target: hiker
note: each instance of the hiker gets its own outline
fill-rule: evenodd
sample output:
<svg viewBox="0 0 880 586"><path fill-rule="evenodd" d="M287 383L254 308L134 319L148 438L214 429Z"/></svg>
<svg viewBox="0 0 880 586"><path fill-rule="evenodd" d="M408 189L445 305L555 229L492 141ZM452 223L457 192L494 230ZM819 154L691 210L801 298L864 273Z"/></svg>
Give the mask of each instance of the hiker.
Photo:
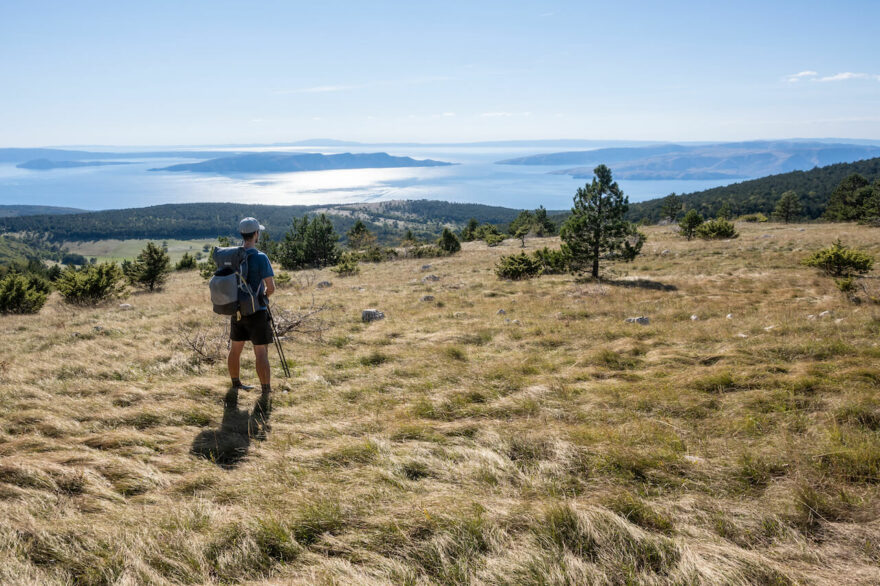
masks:
<svg viewBox="0 0 880 586"><path fill-rule="evenodd" d="M240 358L245 342L250 341L254 348L256 372L261 384L262 394L261 399L268 399L271 390L270 383L270 367L268 355L268 345L273 342L273 334L269 319L267 308L268 298L275 292L274 272L267 256L256 248L260 234L265 229L253 216L240 220L239 228L247 258L247 283L256 294L260 304L256 311L250 315L242 316L240 312L231 316L230 338L231 342L227 363L232 385L226 402L236 402L238 390L250 390L254 387L242 383L240 379Z"/></svg>

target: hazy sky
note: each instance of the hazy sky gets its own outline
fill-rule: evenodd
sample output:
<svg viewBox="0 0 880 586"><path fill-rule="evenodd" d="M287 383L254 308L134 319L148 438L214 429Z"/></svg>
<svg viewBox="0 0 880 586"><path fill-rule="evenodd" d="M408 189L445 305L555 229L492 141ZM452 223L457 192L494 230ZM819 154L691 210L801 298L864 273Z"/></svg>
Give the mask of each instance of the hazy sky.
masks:
<svg viewBox="0 0 880 586"><path fill-rule="evenodd" d="M880 139L880 3L876 0L806 0L534 2L428 1L385 2L339 1L82 1L0 0L0 146L85 144L158 145L290 141L315 137L361 140L451 141L545 138L700 140L799 137L847 137Z"/></svg>

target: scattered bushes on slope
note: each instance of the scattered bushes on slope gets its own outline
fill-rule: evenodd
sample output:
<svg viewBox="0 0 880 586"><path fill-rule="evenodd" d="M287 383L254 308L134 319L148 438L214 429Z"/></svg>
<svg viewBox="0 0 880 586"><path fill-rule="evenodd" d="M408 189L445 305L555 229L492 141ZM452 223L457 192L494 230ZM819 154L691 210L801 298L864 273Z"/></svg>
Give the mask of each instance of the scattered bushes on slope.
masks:
<svg viewBox="0 0 880 586"><path fill-rule="evenodd" d="M873 256L865 252L844 246L838 238L830 247L817 251L802 261L804 265L817 268L832 277L851 277L869 272L873 266L874 260Z"/></svg>

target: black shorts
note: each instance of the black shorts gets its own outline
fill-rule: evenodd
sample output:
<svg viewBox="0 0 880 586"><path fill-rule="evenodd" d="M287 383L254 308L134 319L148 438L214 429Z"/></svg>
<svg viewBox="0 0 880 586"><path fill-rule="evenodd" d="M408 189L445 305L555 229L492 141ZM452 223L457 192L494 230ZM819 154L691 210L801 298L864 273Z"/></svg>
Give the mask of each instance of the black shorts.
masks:
<svg viewBox="0 0 880 586"><path fill-rule="evenodd" d="M249 316L244 316L241 320L237 320L234 314L231 319L230 340L239 342L249 341L254 345L265 345L273 343L273 335L266 310L261 310Z"/></svg>

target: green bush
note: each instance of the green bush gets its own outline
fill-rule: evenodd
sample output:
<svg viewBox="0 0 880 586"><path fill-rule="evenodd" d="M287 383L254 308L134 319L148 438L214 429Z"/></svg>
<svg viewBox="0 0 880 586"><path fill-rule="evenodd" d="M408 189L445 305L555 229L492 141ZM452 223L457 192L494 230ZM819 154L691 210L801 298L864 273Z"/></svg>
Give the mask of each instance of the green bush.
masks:
<svg viewBox="0 0 880 586"><path fill-rule="evenodd" d="M447 252L438 246L430 245L419 245L407 249L406 256L412 258L431 258L447 256Z"/></svg>
<svg viewBox="0 0 880 586"><path fill-rule="evenodd" d="M183 256L177 264L176 263L175 269L176 271L191 270L197 268L197 261L196 257L192 256L187 251Z"/></svg>
<svg viewBox="0 0 880 586"><path fill-rule="evenodd" d="M438 241L437 246L449 254L453 254L461 250L461 245L457 237L448 228L444 228L441 236Z"/></svg>
<svg viewBox="0 0 880 586"><path fill-rule="evenodd" d="M489 247L493 247L498 245L503 242L505 238L503 234L486 233L483 239Z"/></svg>
<svg viewBox="0 0 880 586"><path fill-rule="evenodd" d="M277 286L282 288L290 284L292 279L290 274L282 271L275 274L274 281Z"/></svg>
<svg viewBox="0 0 880 586"><path fill-rule="evenodd" d="M739 236L735 229L734 224L722 218L718 218L701 224L695 229L695 234L702 239L731 239Z"/></svg>
<svg viewBox="0 0 880 586"><path fill-rule="evenodd" d="M767 222L768 218L765 214L758 212L744 215L739 217L738 220L740 221L752 223L760 223Z"/></svg>
<svg viewBox="0 0 880 586"><path fill-rule="evenodd" d="M0 313L29 314L38 313L44 304L48 296L49 286L45 281L37 277L15 274L9 274L0 280Z"/></svg>
<svg viewBox="0 0 880 586"><path fill-rule="evenodd" d="M867 273L872 269L874 261L873 256L865 252L844 246L838 238L830 247L818 251L803 260L802 264L820 269L827 275L834 277L850 277Z"/></svg>
<svg viewBox="0 0 880 586"><path fill-rule="evenodd" d="M340 277L351 276L358 274L360 269L359 269L357 256L354 253L347 252L342 253L336 266L332 267L331 270L337 273Z"/></svg>
<svg viewBox="0 0 880 586"><path fill-rule="evenodd" d="M208 261L201 262L197 264L200 275L203 279L210 279L213 275L216 269L216 264L210 260Z"/></svg>
<svg viewBox="0 0 880 586"><path fill-rule="evenodd" d="M541 261L534 256L522 252L516 255L502 256L497 263L495 270L497 276L503 279L520 280L532 278L540 275L543 269Z"/></svg>
<svg viewBox="0 0 880 586"><path fill-rule="evenodd" d="M374 246L370 246L364 250L350 253L359 261L377 263L392 260L397 257L397 252L392 248L385 248Z"/></svg>
<svg viewBox="0 0 880 586"><path fill-rule="evenodd" d="M569 257L564 251L557 249L550 249L545 247L535 251L534 256L541 264L543 274L559 274L568 273L570 266Z"/></svg>
<svg viewBox="0 0 880 586"><path fill-rule="evenodd" d="M119 266L111 262L106 262L98 264L86 266L80 269L70 267L66 269L56 283L57 288L66 302L76 304L93 304L119 296L124 293L124 275Z"/></svg>

